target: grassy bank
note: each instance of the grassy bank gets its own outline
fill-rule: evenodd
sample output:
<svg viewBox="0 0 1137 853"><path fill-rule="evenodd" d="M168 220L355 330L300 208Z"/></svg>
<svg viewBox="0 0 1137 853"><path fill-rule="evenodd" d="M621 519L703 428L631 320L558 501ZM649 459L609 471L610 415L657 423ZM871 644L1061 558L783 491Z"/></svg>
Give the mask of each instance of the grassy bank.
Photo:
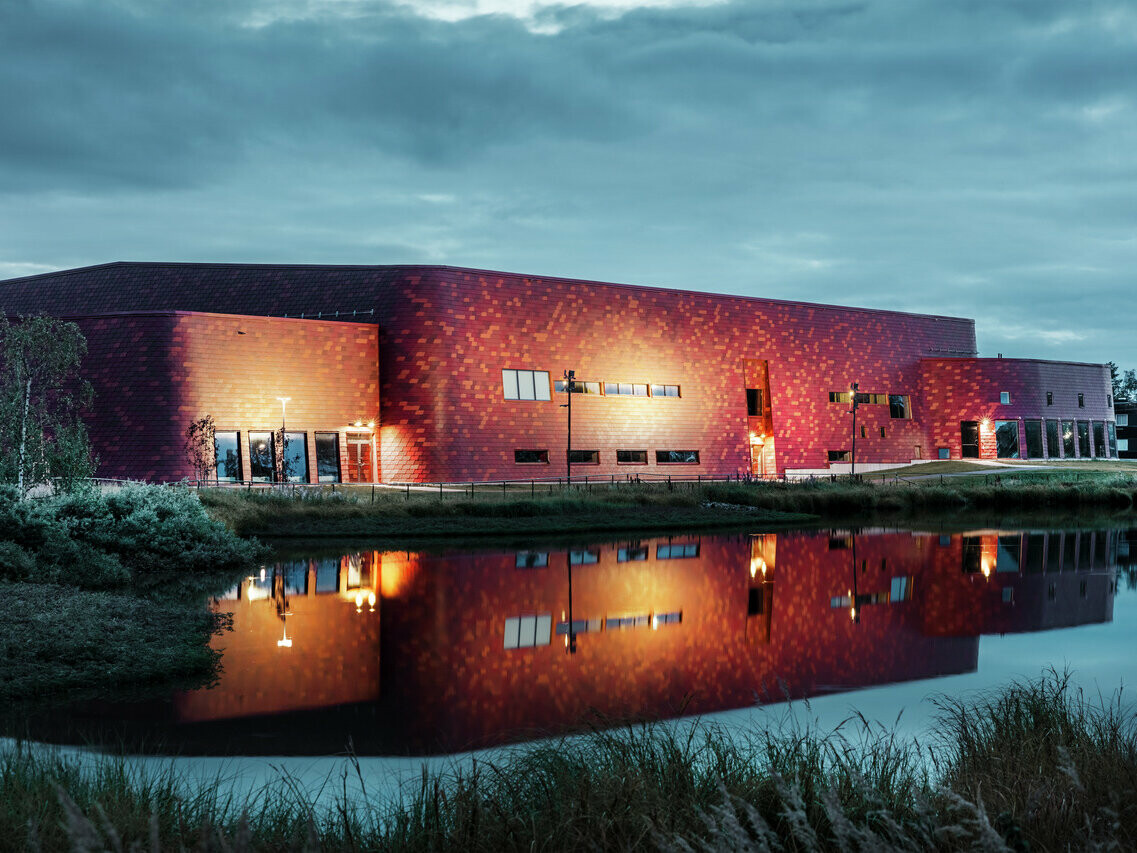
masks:
<svg viewBox="0 0 1137 853"><path fill-rule="evenodd" d="M241 539L207 516L196 496L188 490L135 486L106 494L88 491L40 500L18 500L14 490L0 487L0 621L6 627L0 635L0 706L94 693L132 691L146 685L191 684L210 680L216 668L216 657L207 646L208 638L224 624L204 607L207 596L231 584L234 574L247 569L262 551L258 544Z"/></svg>
<svg viewBox="0 0 1137 853"><path fill-rule="evenodd" d="M216 785L185 790L173 774L147 778L119 759L92 767L15 748L0 757L0 845L5 849L124 849L137 842L142 849L464 851L616 849L647 850L1015 850L1132 849L1137 843L1137 739L1132 712L1115 703L1094 704L1068 689L1065 677L1052 674L1034 683L1013 685L973 703L944 701L935 731L918 744L857 721L829 733L789 728L739 740L706 725L680 736L664 726L637 727L516 751L500 761L470 764L443 777L425 776L396 802L339 801L334 807L315 809L296 786L283 782L242 801L219 798Z"/></svg>
<svg viewBox="0 0 1137 853"><path fill-rule="evenodd" d="M286 492L203 489L201 497L210 514L240 534L273 537L442 537L564 532L568 527L577 532L674 530L731 526L799 524L817 519L865 519L904 514L971 511L1045 511L1069 513L1091 510L1127 511L1137 506L1137 476L1125 473L1055 471L1042 474L1001 473L986 476L888 482L838 480L805 482L594 484L588 492L582 488L530 494L510 490L478 492L471 496L464 491L323 491Z"/></svg>

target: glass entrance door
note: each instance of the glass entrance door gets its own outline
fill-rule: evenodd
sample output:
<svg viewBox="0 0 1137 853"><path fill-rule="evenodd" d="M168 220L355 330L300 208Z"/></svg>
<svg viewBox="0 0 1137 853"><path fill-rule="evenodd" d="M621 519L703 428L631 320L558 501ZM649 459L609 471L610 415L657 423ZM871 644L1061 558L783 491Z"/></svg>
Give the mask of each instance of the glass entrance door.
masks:
<svg viewBox="0 0 1137 853"><path fill-rule="evenodd" d="M979 458L979 424L975 421L963 421L961 424L961 438L962 448L961 452L962 458Z"/></svg>
<svg viewBox="0 0 1137 853"><path fill-rule="evenodd" d="M347 462L346 481L357 483L372 482L372 438L370 434L358 434L348 433L346 438L347 454Z"/></svg>

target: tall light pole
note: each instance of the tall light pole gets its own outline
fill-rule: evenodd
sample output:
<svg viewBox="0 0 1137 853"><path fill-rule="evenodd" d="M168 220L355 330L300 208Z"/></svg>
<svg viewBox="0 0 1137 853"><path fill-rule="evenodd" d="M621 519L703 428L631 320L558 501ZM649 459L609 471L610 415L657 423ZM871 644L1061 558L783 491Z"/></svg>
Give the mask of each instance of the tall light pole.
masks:
<svg viewBox="0 0 1137 853"><path fill-rule="evenodd" d="M853 382L851 386L852 412L853 417L852 426L853 430L852 439L851 462L851 478L855 478L855 456L857 432L856 416L859 403L857 398L858 394L859 383Z"/></svg>
<svg viewBox="0 0 1137 853"><path fill-rule="evenodd" d="M574 388L575 370L564 370L564 385L567 395L568 400L566 404L562 404L562 407L567 407L567 436L566 459L566 483L571 485L571 404Z"/></svg>
<svg viewBox="0 0 1137 853"><path fill-rule="evenodd" d="M286 403L292 398L280 396L276 398L281 402L282 408L282 425L280 435L279 464L279 478L282 483L287 480L285 459L286 427ZM273 456L278 456L275 452Z"/></svg>
<svg viewBox="0 0 1137 853"><path fill-rule="evenodd" d="M288 397L276 397L281 402L282 406L282 433L286 427L286 403L292 398Z"/></svg>

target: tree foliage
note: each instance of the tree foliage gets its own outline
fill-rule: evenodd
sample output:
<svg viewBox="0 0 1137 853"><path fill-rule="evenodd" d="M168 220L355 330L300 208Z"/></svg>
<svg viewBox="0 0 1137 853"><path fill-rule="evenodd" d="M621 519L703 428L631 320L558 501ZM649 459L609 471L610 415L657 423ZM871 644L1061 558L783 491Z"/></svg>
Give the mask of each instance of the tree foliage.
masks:
<svg viewBox="0 0 1137 853"><path fill-rule="evenodd" d="M0 313L0 482L15 483L25 492L34 486L54 480L57 486L67 490L93 475L96 463L91 454L86 428L79 416L80 410L91 402L91 386L78 375L79 366L86 353L86 342L77 325L48 317L23 317L12 324Z"/></svg>
<svg viewBox="0 0 1137 853"><path fill-rule="evenodd" d="M1137 401L1137 370L1130 369L1122 372L1115 362L1108 362L1110 368L1112 389L1114 400L1131 401Z"/></svg>
<svg viewBox="0 0 1137 853"><path fill-rule="evenodd" d="M196 479L202 480L215 478L216 464L215 422L211 415L207 414L190 423L185 432L185 451L194 470Z"/></svg>

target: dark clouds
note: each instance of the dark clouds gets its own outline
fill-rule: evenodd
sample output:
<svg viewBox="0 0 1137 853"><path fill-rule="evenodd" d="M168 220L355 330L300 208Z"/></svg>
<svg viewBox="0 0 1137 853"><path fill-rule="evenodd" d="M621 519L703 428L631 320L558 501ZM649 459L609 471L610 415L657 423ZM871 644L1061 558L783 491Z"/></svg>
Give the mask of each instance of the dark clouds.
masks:
<svg viewBox="0 0 1137 853"><path fill-rule="evenodd" d="M1127 2L759 2L632 10L620 15L583 6L545 7L526 22L502 13L443 22L385 2L141 2L0 0L0 275L122 258L376 263L436 262L975 316L983 352L1137 362L1137 346L1122 329L1132 310L1137 249L1137 14Z"/></svg>

